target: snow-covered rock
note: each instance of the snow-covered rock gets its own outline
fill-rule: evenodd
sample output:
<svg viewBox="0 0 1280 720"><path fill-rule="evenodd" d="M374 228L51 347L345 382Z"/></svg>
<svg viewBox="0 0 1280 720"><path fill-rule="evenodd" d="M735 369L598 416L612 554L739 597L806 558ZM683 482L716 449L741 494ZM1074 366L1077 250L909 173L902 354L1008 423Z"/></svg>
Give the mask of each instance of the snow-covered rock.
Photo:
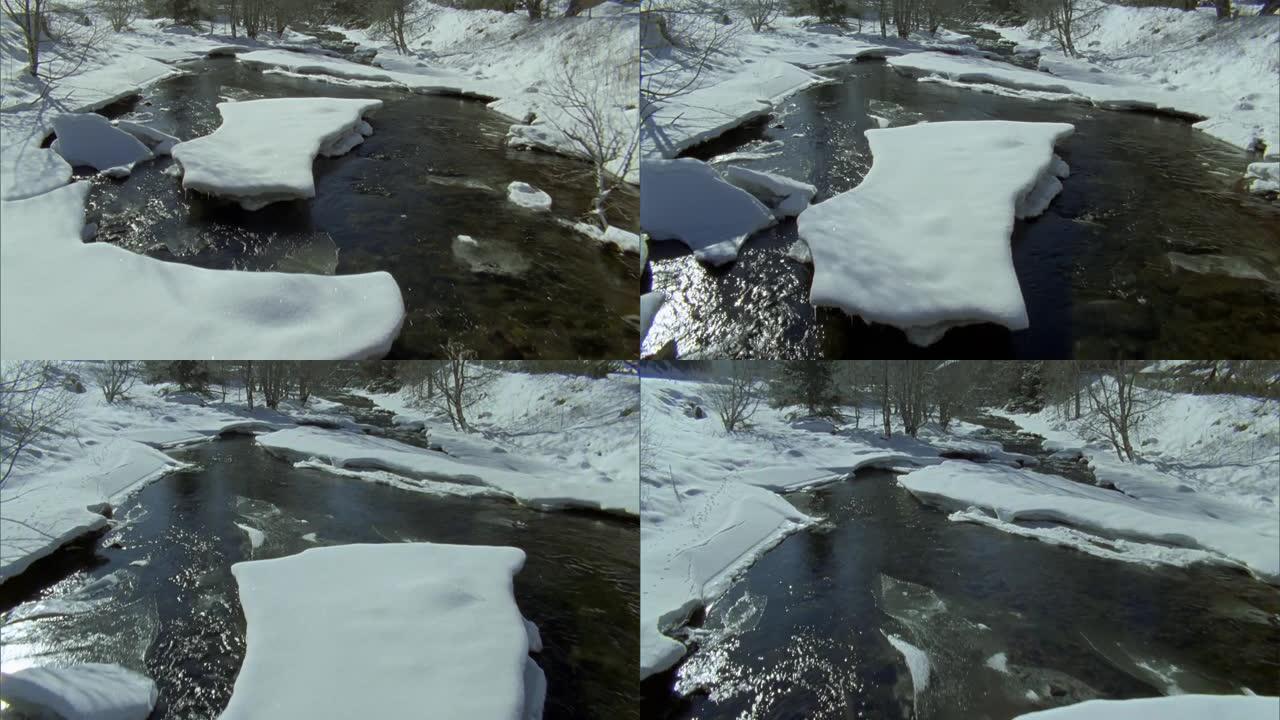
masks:
<svg viewBox="0 0 1280 720"><path fill-rule="evenodd" d="M777 174L754 170L738 166L729 166L720 172L727 182L748 192L770 208L777 218L794 217L808 207L810 202L817 191L815 187Z"/></svg>
<svg viewBox="0 0 1280 720"><path fill-rule="evenodd" d="M721 265L735 260L741 246L751 234L774 223L776 219L770 209L749 193L729 183L711 166L696 159L684 158L673 160L651 159L641 166L641 183L644 190L644 198L641 204L641 229L655 240L679 240L688 246L699 260L714 265Z"/></svg>
<svg viewBox="0 0 1280 720"><path fill-rule="evenodd" d="M508 200L514 204L529 209L539 211L550 211L552 200L548 194L527 183L514 181L508 185Z"/></svg>
<svg viewBox="0 0 1280 720"><path fill-rule="evenodd" d="M153 153L141 142L131 134L115 127L104 116L93 113L73 113L61 115L52 121L57 137L51 148L59 154L72 166L87 166L113 177L127 177L136 163L154 158Z"/></svg>
<svg viewBox="0 0 1280 720"><path fill-rule="evenodd" d="M1223 720L1273 720L1280 712L1280 698L1254 696L1199 695L1178 695L1167 697L1114 700L1091 700L1062 707L1019 715L1015 720L1144 720L1158 717L1162 720L1203 720L1208 717Z"/></svg>
<svg viewBox="0 0 1280 720"><path fill-rule="evenodd" d="M62 720L145 720L151 713L158 698L158 689L151 679L117 665L96 663L85 663L61 667L44 666L27 668L13 673L0 673L0 697L25 716L36 717L56 717Z"/></svg>
<svg viewBox="0 0 1280 720"><path fill-rule="evenodd" d="M171 153L183 165L183 188L233 199L249 210L259 209L273 202L314 197L315 193L312 165L317 155L335 156L344 154L363 141L364 116L382 106L381 100L318 98L270 98L240 102L224 102L217 105L223 121L221 126L210 135L173 145Z"/></svg>
<svg viewBox="0 0 1280 720"><path fill-rule="evenodd" d="M1192 498L1173 503L1157 498L1135 498L1119 492L1070 481L1062 477L995 465L950 461L911 472L897 482L923 502L958 511L951 519L976 522L1059 544L1090 542L1114 554L1114 558L1146 563L1183 564L1206 562L1244 567L1268 582L1280 583L1280 528L1272 518L1261 518L1241 511L1227 517L1228 509L1219 504L1203 504ZM1071 534L1038 532L1043 528L1027 528L1018 522L1049 521L1080 532Z"/></svg>
<svg viewBox="0 0 1280 720"><path fill-rule="evenodd" d="M8 359L72 359L88 357L110 359L245 357L303 359L381 357L397 336L405 313L397 282L386 272L331 277L269 272L218 271L153 259L107 243L83 243L81 235L89 183L78 182L26 200L4 202L0 210L0 283L6 300L0 303L0 342Z"/></svg>
<svg viewBox="0 0 1280 720"><path fill-rule="evenodd" d="M1245 176L1248 188L1251 193L1257 194L1280 193L1280 162L1257 162L1248 165Z"/></svg>
<svg viewBox="0 0 1280 720"><path fill-rule="evenodd" d="M247 624L245 657L222 720L262 717L264 711L281 720L368 717L420 717L427 707L431 716L523 720L540 717L546 680L530 655L530 634L513 596L512 578L524 564L525 554L517 548L416 543L348 545L311 549L289 557L238 563L232 566Z"/></svg>
<svg viewBox="0 0 1280 720"><path fill-rule="evenodd" d="M959 121L870 130L866 134L876 161L860 186L810 207L798 216L799 234L810 247L815 267L810 299L813 304L836 307L870 321L900 327L916 345L933 344L951 327L990 321L1016 331L1028 327L1026 309L1012 261L1010 238L1015 218L1042 209L1060 184L1054 176L1065 171L1065 163L1055 162L1054 143L1073 132L1070 124L997 121Z"/></svg>

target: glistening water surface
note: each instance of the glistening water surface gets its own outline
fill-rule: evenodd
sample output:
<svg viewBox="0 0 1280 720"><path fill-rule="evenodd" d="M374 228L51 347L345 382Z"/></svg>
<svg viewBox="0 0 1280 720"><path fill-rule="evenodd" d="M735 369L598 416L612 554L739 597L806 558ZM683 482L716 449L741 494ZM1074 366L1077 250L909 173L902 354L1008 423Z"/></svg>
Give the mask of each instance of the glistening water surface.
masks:
<svg viewBox="0 0 1280 720"><path fill-rule="evenodd" d="M563 223L581 220L590 208L595 183L586 164L547 153L507 149L504 139L511 122L474 100L343 85L252 70L229 58L186 63L189 73L149 88L124 117L145 122L185 140L209 134L220 125L217 102L275 97L354 97L382 99L385 105L370 118L375 133L349 154L315 161L316 198L275 204L251 213L230 202L183 191L179 179L163 173L176 163L170 158L140 164L127 180L95 179L87 221L98 224L98 239L163 259L207 267L340 274L384 270L396 277L406 302L407 318L391 355L398 357L439 356L448 339L456 339L486 358L624 357L634 355L639 336L636 258L585 237ZM518 179L546 191L554 200L551 214L526 210L507 202L506 185ZM633 225L639 204L635 193L624 187L618 191L610 213L615 225Z"/></svg>
<svg viewBox="0 0 1280 720"><path fill-rule="evenodd" d="M153 720L216 718L225 706L245 652L245 623L230 565L243 560L280 557L322 545L421 541L518 546L528 554L526 564L515 580L515 597L522 614L539 626L545 649L534 656L548 678L547 718L636 718L639 535L635 524L581 513L533 511L501 500L428 496L308 469L298 469L263 452L248 438L228 438L178 453L198 468L170 475L145 488L116 512L128 522L103 538L97 551L80 551L75 560L90 562L42 590L0 588L4 669L56 662L114 662L154 677L162 695ZM63 614L31 617L35 605L12 606L37 599L76 601L54 608ZM265 532L265 541L255 550L241 525ZM38 571L57 573L56 558Z"/></svg>
<svg viewBox="0 0 1280 720"><path fill-rule="evenodd" d="M891 472L873 470L822 489L789 497L803 512L828 518L830 528L796 533L764 555L708 613L703 628L690 631L701 645L676 671L646 683L646 718L928 718L1005 720L1024 712L1097 697L1118 698L1155 696L1169 691L1280 694L1280 590L1229 570L1203 568L1154 570L1128 563L1113 562L975 525L949 522L945 513L925 507L896 485ZM927 686L913 687L908 670L888 636L924 651L931 666ZM672 683L686 698L666 691Z"/></svg>
<svg viewBox="0 0 1280 720"><path fill-rule="evenodd" d="M1057 147L1072 169L1063 191L1041 218L1017 223L1011 240L1014 263L1030 318L1030 329L1012 333L992 324L957 329L926 351L909 344L899 330L865 323L830 308L814 309L807 300L812 268L785 255L797 236L794 220L755 234L743 247L736 262L721 270L704 267L678 242L655 243L649 285L673 296L645 340L644 353L653 353L674 338L682 355L760 357L912 357L925 353L945 357L1268 357L1280 347L1280 206L1242 191L1239 179L1251 156L1194 130L1187 121L1150 114L1102 110L1076 104L1030 101L909 80L880 62L862 62L825 72L840 82L809 89L791 98L774 118L736 131L689 154L706 159L736 150L758 156L737 163L815 184L819 202L857 186L872 165L864 131L878 127L871 114L889 119L895 127L924 121L993 119L1074 123L1077 132ZM935 198L909 197L903 203L931 204ZM898 279L904 294L911 293L910 278Z"/></svg>

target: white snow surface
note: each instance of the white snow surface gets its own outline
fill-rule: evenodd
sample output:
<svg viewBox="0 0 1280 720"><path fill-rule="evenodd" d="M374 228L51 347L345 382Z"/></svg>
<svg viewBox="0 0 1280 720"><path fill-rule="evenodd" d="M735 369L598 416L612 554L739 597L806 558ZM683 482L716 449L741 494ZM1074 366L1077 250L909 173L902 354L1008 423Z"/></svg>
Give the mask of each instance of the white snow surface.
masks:
<svg viewBox="0 0 1280 720"><path fill-rule="evenodd" d="M81 238L88 182L77 182L25 200L4 201L0 209L0 282L4 298L0 305L0 342L7 358L68 359L175 359L225 357L316 359L382 357L397 336L405 313L397 282L386 272L332 277L270 272L244 272L211 270L150 258L107 243L83 243Z"/></svg>
<svg viewBox="0 0 1280 720"><path fill-rule="evenodd" d="M408 394L364 394L378 405L407 419L422 419L431 432L431 442L440 444L446 452L430 451L386 438L301 427L259 436L257 441L269 451L295 461L319 460L321 466L351 471L380 470L408 480L398 486L425 492L439 492L453 486L470 495L481 487L538 508L582 507L633 515L638 512L637 476L638 382L634 376L616 374L600 379L550 374L504 373L489 390L488 396L471 410L475 433L454 432L445 417L416 405Z"/></svg>
<svg viewBox="0 0 1280 720"><path fill-rule="evenodd" d="M518 720L540 717L542 672L530 658L530 634L515 602L511 580L524 564L525 554L517 548L414 543L317 547L289 557L233 564L247 624L245 657L222 720L261 717L264 712L280 720L368 717L393 718L421 716L424 707L439 717L468 717Z"/></svg>
<svg viewBox="0 0 1280 720"><path fill-rule="evenodd" d="M1049 521L1085 531L1099 538L1100 545L1113 538L1205 552L1183 558L1172 552L1158 559L1181 564L1197 561L1242 566L1268 582L1280 583L1280 521L1238 511L1226 516L1227 505L1206 500L1167 502L1162 498L1132 498L1122 493L1024 469L962 461L949 461L901 476L897 482L925 503L957 510L973 508L1006 524L1016 525L1020 521ZM1150 555L1140 555L1141 559L1152 560Z"/></svg>
<svg viewBox="0 0 1280 720"><path fill-rule="evenodd" d="M136 163L155 158L149 148L131 134L112 125L104 116L93 113L69 113L53 119L53 127L58 136L51 148L73 166L88 166L114 177L128 176Z"/></svg>
<svg viewBox="0 0 1280 720"><path fill-rule="evenodd" d="M1257 194L1280 193L1280 162L1259 162L1248 164L1246 171L1246 179L1250 192Z"/></svg>
<svg viewBox="0 0 1280 720"><path fill-rule="evenodd" d="M312 167L317 155L334 156L344 154L364 140L360 129L365 116L381 106L381 100L307 98L273 98L236 102L222 102L217 105L223 124L212 134L174 145L171 154L183 166L183 188L236 200L248 210L257 210L273 202L315 197Z"/></svg>
<svg viewBox="0 0 1280 720"><path fill-rule="evenodd" d="M679 240L688 246L699 260L717 266L733 261L742 245L751 234L774 223L776 219L772 211L749 193L727 182L711 165L692 158L682 158L673 160L648 159L641 166L641 183L644 188L644 197L641 206L641 229L655 240Z"/></svg>
<svg viewBox="0 0 1280 720"><path fill-rule="evenodd" d="M1280 698L1255 696L1199 695L1177 695L1177 696L1120 700L1092 700L1057 708L1019 715L1015 720L1143 720L1157 717L1163 720L1202 720L1209 717L1218 720L1273 720L1280 711Z"/></svg>
<svg viewBox="0 0 1280 720"><path fill-rule="evenodd" d="M799 235L811 249L815 269L810 298L814 305L833 306L871 321L900 327L915 345L930 345L955 326L991 321L1015 331L1029 327L1025 306L1012 261L1010 238L1015 218L1035 214L1061 186L1055 176L1066 169L1053 153L1054 143L1073 132L1070 124L999 121L957 121L866 131L875 162L860 186L810 207L798 216Z"/></svg>
<svg viewBox="0 0 1280 720"><path fill-rule="evenodd" d="M750 193L771 209L776 218L794 217L808 207L810 202L817 191L813 185L794 180L777 174L730 165L720 173L727 182Z"/></svg>
<svg viewBox="0 0 1280 720"><path fill-rule="evenodd" d="M552 204L552 199L547 193L525 182L514 181L508 185L507 194L508 200L512 203L525 208L538 211L549 211Z"/></svg>
<svg viewBox="0 0 1280 720"><path fill-rule="evenodd" d="M151 679L117 665L97 663L83 663L64 667L44 666L26 668L13 673L0 673L0 697L15 708L33 717L45 717L50 713L63 720L145 720L150 714L158 698L158 689Z"/></svg>
<svg viewBox="0 0 1280 720"><path fill-rule="evenodd" d="M640 336L642 340L647 335L655 317L668 298L667 293L660 291L652 291L641 295L640 301Z"/></svg>

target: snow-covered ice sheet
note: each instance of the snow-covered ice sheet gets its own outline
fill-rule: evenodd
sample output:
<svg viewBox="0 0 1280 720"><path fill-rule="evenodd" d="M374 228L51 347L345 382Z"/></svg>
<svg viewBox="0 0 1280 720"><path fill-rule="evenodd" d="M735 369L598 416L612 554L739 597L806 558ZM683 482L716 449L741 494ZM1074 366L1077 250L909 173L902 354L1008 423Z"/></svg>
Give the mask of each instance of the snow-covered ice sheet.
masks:
<svg viewBox="0 0 1280 720"><path fill-rule="evenodd" d="M171 154L183 167L183 188L234 199L247 209L257 210L273 202L314 197L315 191L312 168L316 155L335 156L344 154L363 141L367 127L364 117L383 105L381 100L309 98L272 98L239 102L224 102L216 105L222 117L222 125L210 135L173 145Z"/></svg>
<svg viewBox="0 0 1280 720"><path fill-rule="evenodd" d="M78 182L29 199L4 202L0 214L0 342L8 359L122 359L239 357L305 359L363 358L384 356L398 334L404 314L403 300L394 278L385 272L333 277L269 272L217 271L154 259L105 243L83 243L81 237L89 183Z"/></svg>
<svg viewBox="0 0 1280 720"><path fill-rule="evenodd" d="M55 118L53 124L57 137L51 148L60 155L72 166L88 166L114 177L124 177L130 174L136 163L154 158L153 154L146 146L131 134L115 127L104 116L94 113L69 113Z"/></svg>
<svg viewBox="0 0 1280 720"><path fill-rule="evenodd" d="M1179 695L1168 697L1128 699L1124 700L1091 700L1067 706L1020 715L1014 720L1146 720L1153 717L1162 720L1204 720L1209 717L1218 720L1274 720L1280 713L1280 698L1254 696L1197 695Z"/></svg>
<svg viewBox="0 0 1280 720"><path fill-rule="evenodd" d="M647 335L650 328L657 313L665 303L668 298L667 293L660 291L651 291L642 295L640 299L640 336L642 340Z"/></svg>
<svg viewBox="0 0 1280 720"><path fill-rule="evenodd" d="M772 211L749 193L729 183L710 165L690 157L673 160L650 159L643 163L641 169L641 183L644 188L644 198L641 204L641 229L655 240L678 240L689 246L699 260L716 266L734 261L741 246L751 234L776 222Z"/></svg>
<svg viewBox="0 0 1280 720"><path fill-rule="evenodd" d="M721 174L726 181L750 193L771 209L776 218L794 217L808 207L810 202L817 191L815 187L777 174L754 170L738 166L730 166L722 169Z"/></svg>
<svg viewBox="0 0 1280 720"><path fill-rule="evenodd" d="M145 720L150 714L158 698L158 689L151 679L117 665L96 663L86 663L62 667L44 666L27 668L11 674L0 674L0 696L15 708L33 717L44 717L49 712L64 720Z"/></svg>
<svg viewBox="0 0 1280 720"><path fill-rule="evenodd" d="M777 104L794 93L825 81L821 77L789 63L775 60L765 60L745 67L717 83L703 86L680 96L656 102L642 119L641 142L643 155L648 158L672 158L688 148L714 138L743 123L771 112Z"/></svg>
<svg viewBox="0 0 1280 720"><path fill-rule="evenodd" d="M1011 527L1019 522L1048 521L1099 535L1102 540L1117 539L1203 551L1187 556L1170 553L1158 557L1143 551L1135 559L1139 561L1160 560L1170 562L1214 561L1221 564L1243 566L1267 582L1280 583L1280 530L1274 517L1268 518L1241 511L1224 518L1225 506L1215 503L1207 513L1203 501L1189 499L1177 504L1131 497L1119 492L1074 482L1058 476L1002 466L950 461L911 472L899 478L899 484L924 502L955 510L975 509ZM1119 558L1124 547L1112 546ZM972 519L963 515L954 519Z"/></svg>
<svg viewBox="0 0 1280 720"><path fill-rule="evenodd" d="M367 717L390 718L420 717L427 708L434 717L524 720L541 715L541 671L530 657L530 634L514 600L512 581L526 559L522 550L506 547L409 543L370 545L346 545L312 549L283 558L238 563L232 566L247 624L245 657L222 720L269 716L281 720Z"/></svg>
<svg viewBox="0 0 1280 720"><path fill-rule="evenodd" d="M1012 261L1010 238L1015 219L1047 204L1045 183L1061 188L1054 177L1064 169L1053 153L1054 143L1074 131L1070 124L997 121L956 121L866 131L875 162L860 186L810 207L798 216L799 233L811 250L815 268L810 297L812 304L836 307L870 321L900 327L915 345L933 344L951 327L989 321L1016 331L1028 327L1026 309Z"/></svg>

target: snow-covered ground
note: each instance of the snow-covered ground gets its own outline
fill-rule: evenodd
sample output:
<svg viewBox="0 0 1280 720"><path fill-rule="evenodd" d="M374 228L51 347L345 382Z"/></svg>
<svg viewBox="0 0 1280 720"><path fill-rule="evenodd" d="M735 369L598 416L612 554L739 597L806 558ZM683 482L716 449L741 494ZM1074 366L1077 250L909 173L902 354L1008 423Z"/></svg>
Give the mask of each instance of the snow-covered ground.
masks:
<svg viewBox="0 0 1280 720"><path fill-rule="evenodd" d="M119 666L99 663L83 663L62 667L43 666L26 668L11 674L0 674L0 684L5 702L25 717L56 717L62 720L145 720L151 713L158 698L158 689L152 680Z"/></svg>
<svg viewBox="0 0 1280 720"><path fill-rule="evenodd" d="M272 718L416 717L429 707L431 716L531 720L541 717L546 678L529 653L541 650L537 629L523 619L514 599L512 578L522 568L526 556L518 548L417 543L317 547L289 557L237 563L233 567L247 624L245 657L222 720L260 717L267 710Z"/></svg>
<svg viewBox="0 0 1280 720"><path fill-rule="evenodd" d="M1113 559L1148 564L1216 563L1242 567L1270 583L1280 583L1280 429L1280 402L1230 395L1199 395L1153 391L1162 398L1139 429L1134 445L1141 456L1138 463L1121 462L1105 440L1089 430L1084 421L1065 420L1052 408L1033 415L1000 412L1026 430L1047 437L1047 448L1080 453L1087 459L1100 485L1113 484L1120 492L1083 485L1032 471L951 462L908 474L899 483L924 500L955 510L951 519L984 524L997 529ZM1053 526L1019 524L1019 521L1050 521Z"/></svg>
<svg viewBox="0 0 1280 720"><path fill-rule="evenodd" d="M866 134L876 161L860 186L803 210L798 219L798 233L811 250L814 272L810 296L811 304L837 307L868 320L902 328L911 342L921 346L935 343L953 326L989 321L1017 331L1028 327L1028 319L1009 244L1015 219L1039 215L1059 191L1067 166L1053 153L1054 143L1073 132L1070 124L997 121L934 122L898 128L869 130ZM918 197L925 202L903 202Z"/></svg>
<svg viewBox="0 0 1280 720"><path fill-rule="evenodd" d="M1003 451L997 444L964 437L975 427L957 423L950 435L923 431L919 440L903 435L896 426L891 441L881 438L874 418L864 409L860 428L853 427L852 417L840 427L826 420L787 420L786 411L761 406L753 418L751 432L728 434L706 399L712 382L646 375L641 385L643 423L641 457L641 678L671 667L685 655L685 645L666 634L680 628L697 608L714 602L753 561L790 534L819 521L800 512L778 494L837 481L864 467L911 467L937 464L942 451L960 451L1017 466L1031 459Z"/></svg>
<svg viewBox="0 0 1280 720"><path fill-rule="evenodd" d="M1040 51L1040 79L1022 88L1030 90L1047 80L1065 89L1065 94L1107 106L1165 108L1202 117L1194 126L1237 147L1264 151L1268 159L1280 158L1280 16L1243 15L1226 22L1217 20L1213 8L1206 7L1190 12L1164 7L1134 7L1107 3L1088 19L1077 43L1082 59L1067 58L1054 43L1032 38L1028 27L990 27L1023 48ZM1010 86L998 78L993 82Z"/></svg>
<svg viewBox="0 0 1280 720"><path fill-rule="evenodd" d="M341 405L313 397L304 408L286 400L276 412L259 406L250 413L239 396L227 402L203 402L187 394L165 395L166 386L137 383L125 400L108 405L88 377L62 436L39 441L33 452L23 452L0 493L0 583L67 542L110 524L102 513L142 486L182 466L158 449L206 441L227 433L258 433L265 448L311 466L420 491L501 495L542 507L587 507L634 515L638 507L637 483L638 381L634 376L614 375L600 380L551 374L502 373L488 398L474 408L477 433L452 432L444 418L412 406L407 395L369 394L379 404L398 413L401 427L429 427L431 443L440 445L444 453L365 435Z"/></svg>

